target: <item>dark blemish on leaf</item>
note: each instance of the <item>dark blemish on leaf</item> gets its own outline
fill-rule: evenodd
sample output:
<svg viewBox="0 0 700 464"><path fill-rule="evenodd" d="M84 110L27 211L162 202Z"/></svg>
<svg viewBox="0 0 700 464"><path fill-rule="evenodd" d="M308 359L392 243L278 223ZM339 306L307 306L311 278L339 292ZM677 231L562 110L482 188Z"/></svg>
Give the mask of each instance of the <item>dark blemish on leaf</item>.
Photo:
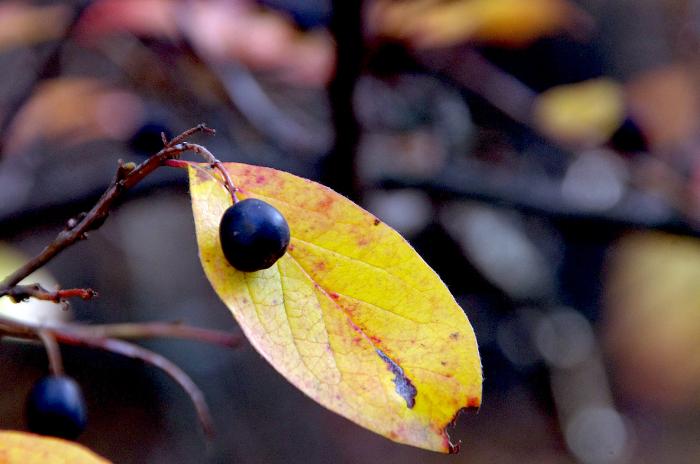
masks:
<svg viewBox="0 0 700 464"><path fill-rule="evenodd" d="M318 261L320 262L316 262L314 266L315 270L319 272L325 271L326 267L326 263L322 261Z"/></svg>
<svg viewBox="0 0 700 464"><path fill-rule="evenodd" d="M291 244L288 247L288 251L293 251L295 247L293 246L295 245Z"/></svg>
<svg viewBox="0 0 700 464"><path fill-rule="evenodd" d="M379 219L375 218L373 222L373 224L374 226L378 226L381 222Z"/></svg>
<svg viewBox="0 0 700 464"><path fill-rule="evenodd" d="M453 340L458 340L460 336L461 335L457 332L453 332L455 333L451 333L449 337Z"/></svg>
<svg viewBox="0 0 700 464"><path fill-rule="evenodd" d="M473 397L469 399L467 405L468 408L479 408L481 405L481 399L478 397Z"/></svg>
<svg viewBox="0 0 700 464"><path fill-rule="evenodd" d="M381 343L383 341L378 337L374 336L370 336L370 341L371 339L372 343L376 345L377 344Z"/></svg>
<svg viewBox="0 0 700 464"><path fill-rule="evenodd" d="M444 366L448 365L447 364L447 362L445 361L441 361L441 365Z"/></svg>
<svg viewBox="0 0 700 464"><path fill-rule="evenodd" d="M363 237L358 240L357 245L361 247L369 244L369 241L367 237Z"/></svg>
<svg viewBox="0 0 700 464"><path fill-rule="evenodd" d="M396 391L405 401L408 408L411 409L415 406L415 399L417 392L417 390L409 378L405 376L403 369L380 349L376 347L376 351L379 356L386 364L390 372L395 376L393 380Z"/></svg>
<svg viewBox="0 0 700 464"><path fill-rule="evenodd" d="M329 295L332 299L337 300L339 299L339 294L334 292L330 292Z"/></svg>

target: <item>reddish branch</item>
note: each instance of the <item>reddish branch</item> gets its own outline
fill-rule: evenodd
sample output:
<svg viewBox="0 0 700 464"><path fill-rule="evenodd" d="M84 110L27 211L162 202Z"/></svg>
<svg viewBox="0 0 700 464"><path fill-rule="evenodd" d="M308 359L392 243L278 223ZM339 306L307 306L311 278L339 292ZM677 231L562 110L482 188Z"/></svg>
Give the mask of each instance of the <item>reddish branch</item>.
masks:
<svg viewBox="0 0 700 464"><path fill-rule="evenodd" d="M77 242L86 238L88 232L97 229L103 224L116 201L128 190L133 187L162 165L164 161L177 158L186 151L193 151L199 153L209 153L204 147L189 143L181 143L181 141L198 132L214 133L213 129L207 128L203 123L177 136L164 148L137 166L130 163L120 162L115 177L108 188L93 208L79 217L69 221L65 229L59 233L55 239L36 256L4 280L0 285L0 296L8 295L17 284L32 273L43 266L65 249Z"/></svg>
<svg viewBox="0 0 700 464"><path fill-rule="evenodd" d="M41 340L46 348L52 373L59 374L63 372L59 343L96 348L140 360L160 368L178 382L191 398L203 427L210 436L213 432L213 424L203 394L191 379L176 365L159 354L118 338L140 338L169 337L192 340L232 347L238 347L242 341L241 337L222 332L192 327L176 323L121 324L90 326L79 324L62 324L47 326L17 321L0 316L0 336L10 336L28 339ZM161 166L180 157L183 152L191 151L201 156L222 174L224 184L236 202L236 189L221 162L202 146L186 142L189 137L200 132L215 134L214 130L201 124L182 133L169 141L162 135L164 148L140 164L119 162L116 174L109 186L92 209L70 220L57 237L36 256L0 282L0 297L9 296L15 303L30 298L65 303L71 298L89 299L97 295L92 289L67 289L50 291L37 284L19 285L22 280L46 264L62 251L79 241L87 238L87 233L102 226L115 203L123 194Z"/></svg>
<svg viewBox="0 0 700 464"><path fill-rule="evenodd" d="M200 341L231 347L238 347L242 342L242 337L224 332L187 326L177 323L142 323L87 326L80 324L64 324L49 326L37 325L0 317L0 335L41 340L47 350L52 374L59 374L63 371L58 343L99 349L142 361L161 369L176 381L190 397L194 405L203 428L208 435L213 435L213 422L203 394L189 376L176 365L161 355L139 346L117 338L144 338L167 337Z"/></svg>
<svg viewBox="0 0 700 464"><path fill-rule="evenodd" d="M54 291L47 290L40 285L36 283L28 285L16 285L8 289L5 294L11 298L15 303L32 298L59 303L64 303L71 298L79 298L87 300L97 296L97 292L91 289L76 288L70 289L61 289Z"/></svg>

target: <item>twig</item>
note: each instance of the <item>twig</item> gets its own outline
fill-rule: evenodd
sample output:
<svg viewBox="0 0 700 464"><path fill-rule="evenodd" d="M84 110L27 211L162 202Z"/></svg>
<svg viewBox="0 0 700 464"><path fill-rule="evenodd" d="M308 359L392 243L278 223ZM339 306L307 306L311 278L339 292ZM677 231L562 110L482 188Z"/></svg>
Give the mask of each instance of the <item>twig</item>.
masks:
<svg viewBox="0 0 700 464"><path fill-rule="evenodd" d="M87 288L60 289L52 292L44 288L38 283L27 285L17 285L10 288L6 293L15 303L32 298L59 303L66 303L69 298L79 298L87 300L97 296L97 291Z"/></svg>
<svg viewBox="0 0 700 464"><path fill-rule="evenodd" d="M62 359L59 346L53 334L49 330L41 329L36 332L42 342L46 350L49 361L49 367L51 374L55 376L62 375L64 374Z"/></svg>
<svg viewBox="0 0 700 464"><path fill-rule="evenodd" d="M415 60L421 65L440 73L458 83L482 98L513 120L540 133L533 119L532 111L537 94L525 84L514 77L506 73L471 48L462 48L457 62L453 52L435 53L414 53ZM456 61L459 65L455 66Z"/></svg>
<svg viewBox="0 0 700 464"><path fill-rule="evenodd" d="M184 146L190 150L198 154L207 160L213 168L217 169L221 174L224 180L224 185L231 195L233 203L238 203L239 200L236 193L237 189L232 181L228 172L221 161L220 161L210 152L204 147L199 145L187 143L183 143Z"/></svg>
<svg viewBox="0 0 700 464"><path fill-rule="evenodd" d="M183 142L188 138L198 132L203 132L212 135L216 135L216 130L208 127L203 123L187 130L175 137L171 141L167 142L164 133L160 134L166 148L174 147L176 145Z"/></svg>
<svg viewBox="0 0 700 464"><path fill-rule="evenodd" d="M133 167L129 164L120 163L115 178L94 207L88 212L69 222L66 228L58 234L56 238L36 256L5 279L0 285L0 296L7 295L11 290L15 286L26 277L47 263L62 251L78 241L86 238L89 231L99 228L105 221L112 207L125 191L134 186L162 165L163 161L179 157L184 151L191 150L199 152L203 147L196 145L179 143L175 145L166 147L137 166ZM174 138L171 142L184 139L198 132L212 133L204 124L200 125L186 131Z"/></svg>
<svg viewBox="0 0 700 464"><path fill-rule="evenodd" d="M201 424L206 434L211 438L214 434L214 427L211 415L203 393L190 377L174 363L161 355L131 343L111 338L95 338L79 337L69 332L54 332L57 340L70 345L95 348L114 353L127 357L140 360L148 364L158 367L177 382L189 396L195 408Z"/></svg>
<svg viewBox="0 0 700 464"><path fill-rule="evenodd" d="M48 354L52 373L57 374L63 372L58 343L95 348L143 361L159 368L172 377L185 391L190 397L194 405L203 428L209 437L213 435L213 422L203 394L189 376L176 365L160 354L116 338L142 338L169 337L199 341L231 347L239 347L243 341L242 337L225 332L188 326L178 323L142 323L114 324L90 326L79 324L63 324L47 326L17 321L0 316L0 337L7 335L27 339L39 339L44 343Z"/></svg>
<svg viewBox="0 0 700 464"><path fill-rule="evenodd" d="M169 338L185 339L213 344L234 348L240 347L244 340L241 336L226 332L189 326L176 322L154 322L152 323L132 323L97 325L69 325L63 330L72 332L88 338L115 338L130 339Z"/></svg>

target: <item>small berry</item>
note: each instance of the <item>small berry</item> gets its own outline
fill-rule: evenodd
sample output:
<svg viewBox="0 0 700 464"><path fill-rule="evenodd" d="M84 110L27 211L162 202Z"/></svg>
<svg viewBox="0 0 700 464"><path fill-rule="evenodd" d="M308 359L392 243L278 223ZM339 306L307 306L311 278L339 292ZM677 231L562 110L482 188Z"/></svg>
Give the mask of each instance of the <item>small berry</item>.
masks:
<svg viewBox="0 0 700 464"><path fill-rule="evenodd" d="M26 405L27 420L30 431L35 433L69 439L75 439L81 434L86 425L86 406L80 386L70 377L61 375L45 377L37 382L29 393Z"/></svg>
<svg viewBox="0 0 700 464"><path fill-rule="evenodd" d="M156 121L149 121L142 125L128 140L128 145L133 152L141 156L148 157L160 151L163 147L163 142L161 137L161 133L165 133L167 139L170 139L172 135L168 127L161 123Z"/></svg>
<svg viewBox="0 0 700 464"><path fill-rule="evenodd" d="M282 214L270 204L258 199L249 198L241 201L228 208L222 217L219 230L222 250L229 263L236 269L246 272L251 272L269 268L285 253L290 241L290 231L288 223Z"/></svg>

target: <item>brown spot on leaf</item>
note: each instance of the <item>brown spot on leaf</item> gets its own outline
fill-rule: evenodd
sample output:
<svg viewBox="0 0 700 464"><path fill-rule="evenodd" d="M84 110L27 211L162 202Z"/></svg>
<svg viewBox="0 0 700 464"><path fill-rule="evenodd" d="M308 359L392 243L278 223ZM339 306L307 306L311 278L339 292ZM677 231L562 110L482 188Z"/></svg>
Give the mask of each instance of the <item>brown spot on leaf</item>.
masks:
<svg viewBox="0 0 700 464"><path fill-rule="evenodd" d="M460 334L457 332L453 332L455 333L451 333L449 337L453 340L458 340L460 338Z"/></svg>
<svg viewBox="0 0 700 464"><path fill-rule="evenodd" d="M330 208L334 201L333 197L329 195L325 195L322 200L319 201L316 206L318 210L326 210Z"/></svg>
<svg viewBox="0 0 700 464"><path fill-rule="evenodd" d="M208 172L203 169L195 169L196 177L200 182L204 182L208 181L212 179L212 177Z"/></svg>
<svg viewBox="0 0 700 464"><path fill-rule="evenodd" d="M388 369L394 376L393 382L395 385L395 391L405 400L407 408L412 409L415 405L415 398L417 394L417 389L406 375L401 367L381 350L376 347L376 351L379 356L386 364Z"/></svg>
<svg viewBox="0 0 700 464"><path fill-rule="evenodd" d="M326 267L326 263L322 261L321 261L314 263L314 270L318 272L322 272L325 271Z"/></svg>
<svg viewBox="0 0 700 464"><path fill-rule="evenodd" d="M258 175L255 180L255 183L259 185L262 184L264 184L266 180L266 177L262 175Z"/></svg>
<svg viewBox="0 0 700 464"><path fill-rule="evenodd" d="M339 294L335 292L329 292L329 295L332 299L337 300L339 299Z"/></svg>
<svg viewBox="0 0 700 464"><path fill-rule="evenodd" d="M447 364L447 362L446 361L442 361L440 362L442 366L446 366Z"/></svg>
<svg viewBox="0 0 700 464"><path fill-rule="evenodd" d="M373 222L373 224L374 226L378 226L381 222L379 219L375 218Z"/></svg>

